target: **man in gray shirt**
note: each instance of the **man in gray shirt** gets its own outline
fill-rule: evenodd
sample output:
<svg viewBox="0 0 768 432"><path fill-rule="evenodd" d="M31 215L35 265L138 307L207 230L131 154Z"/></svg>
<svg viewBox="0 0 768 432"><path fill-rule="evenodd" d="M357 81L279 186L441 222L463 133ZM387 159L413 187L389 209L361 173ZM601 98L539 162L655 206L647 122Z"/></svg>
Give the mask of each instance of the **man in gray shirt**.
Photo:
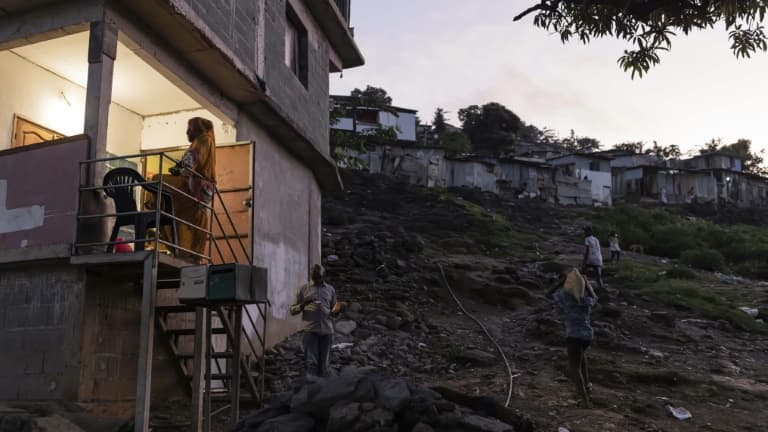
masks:
<svg viewBox="0 0 768 432"><path fill-rule="evenodd" d="M325 282L324 268L319 265L313 265L311 278L312 282L302 287L298 293L296 302L291 308L291 315L302 314L302 318L305 324L305 333L303 337L303 344L307 367L307 376L326 377L328 373L330 352L333 341L334 327L332 318L340 312L341 306L337 301L334 287Z"/></svg>

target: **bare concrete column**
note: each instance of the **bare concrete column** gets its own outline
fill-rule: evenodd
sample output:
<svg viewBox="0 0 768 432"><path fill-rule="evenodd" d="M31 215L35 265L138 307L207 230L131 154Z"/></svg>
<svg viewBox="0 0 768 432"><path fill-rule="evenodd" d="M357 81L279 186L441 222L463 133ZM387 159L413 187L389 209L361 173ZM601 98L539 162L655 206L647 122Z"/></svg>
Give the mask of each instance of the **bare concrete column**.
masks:
<svg viewBox="0 0 768 432"><path fill-rule="evenodd" d="M89 63L85 113L84 131L90 138L89 159L106 157L107 151L107 135L109 112L109 108L111 101L114 65L117 47L117 29L114 24L108 21L106 14L103 20L91 23L88 54ZM102 163L90 170L90 183L95 184L103 177L104 167Z"/></svg>
<svg viewBox="0 0 768 432"><path fill-rule="evenodd" d="M117 46L117 27L109 21L105 13L102 20L91 23L88 54L89 63L85 110L84 133L90 137L88 160L106 157L109 108L111 100L114 64ZM78 243L101 242L108 240L112 220L106 217L80 221L78 228ZM83 192L80 198L80 214L103 214L112 212L111 205L104 198L103 190ZM85 165L85 186L100 186L105 172L105 164ZM78 251L80 253L94 253L103 252L105 248L100 246Z"/></svg>

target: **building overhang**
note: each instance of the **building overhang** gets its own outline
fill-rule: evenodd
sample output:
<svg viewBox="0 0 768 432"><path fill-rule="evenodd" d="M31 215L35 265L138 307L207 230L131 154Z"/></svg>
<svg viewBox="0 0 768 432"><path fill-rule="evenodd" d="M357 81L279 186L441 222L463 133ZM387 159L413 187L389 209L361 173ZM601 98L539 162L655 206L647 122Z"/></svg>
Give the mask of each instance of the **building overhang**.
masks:
<svg viewBox="0 0 768 432"><path fill-rule="evenodd" d="M365 61L361 52L355 41L347 22L333 0L304 0L304 2L327 37L331 45L338 54L342 62L342 69L358 67L363 65Z"/></svg>

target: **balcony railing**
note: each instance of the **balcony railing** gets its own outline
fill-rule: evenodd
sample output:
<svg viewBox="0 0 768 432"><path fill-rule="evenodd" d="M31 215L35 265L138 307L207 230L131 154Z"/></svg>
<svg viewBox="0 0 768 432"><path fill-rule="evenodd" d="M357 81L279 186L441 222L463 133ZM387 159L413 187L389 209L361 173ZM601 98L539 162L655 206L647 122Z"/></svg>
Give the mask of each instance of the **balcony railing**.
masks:
<svg viewBox="0 0 768 432"><path fill-rule="evenodd" d="M350 4L350 0L334 0L336 4L336 5L344 18L349 25L350 22L350 11L351 7Z"/></svg>

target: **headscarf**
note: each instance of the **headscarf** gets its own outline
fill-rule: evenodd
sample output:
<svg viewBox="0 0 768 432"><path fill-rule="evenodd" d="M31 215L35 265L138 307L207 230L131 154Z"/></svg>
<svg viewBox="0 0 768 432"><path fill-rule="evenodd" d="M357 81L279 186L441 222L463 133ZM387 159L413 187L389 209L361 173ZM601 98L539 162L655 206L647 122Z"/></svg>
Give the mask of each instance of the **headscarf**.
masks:
<svg viewBox="0 0 768 432"><path fill-rule="evenodd" d="M216 161L215 152L216 143L214 133L213 124L210 120L199 117L194 117L189 120L189 127L199 133L193 140L190 146L189 150L193 155L195 163L196 172L212 182L216 181L215 170Z"/></svg>
<svg viewBox="0 0 768 432"><path fill-rule="evenodd" d="M596 297L593 289L591 285L581 273L577 269L573 268L567 275L563 287L564 292L569 294L580 304L587 293L593 297Z"/></svg>

